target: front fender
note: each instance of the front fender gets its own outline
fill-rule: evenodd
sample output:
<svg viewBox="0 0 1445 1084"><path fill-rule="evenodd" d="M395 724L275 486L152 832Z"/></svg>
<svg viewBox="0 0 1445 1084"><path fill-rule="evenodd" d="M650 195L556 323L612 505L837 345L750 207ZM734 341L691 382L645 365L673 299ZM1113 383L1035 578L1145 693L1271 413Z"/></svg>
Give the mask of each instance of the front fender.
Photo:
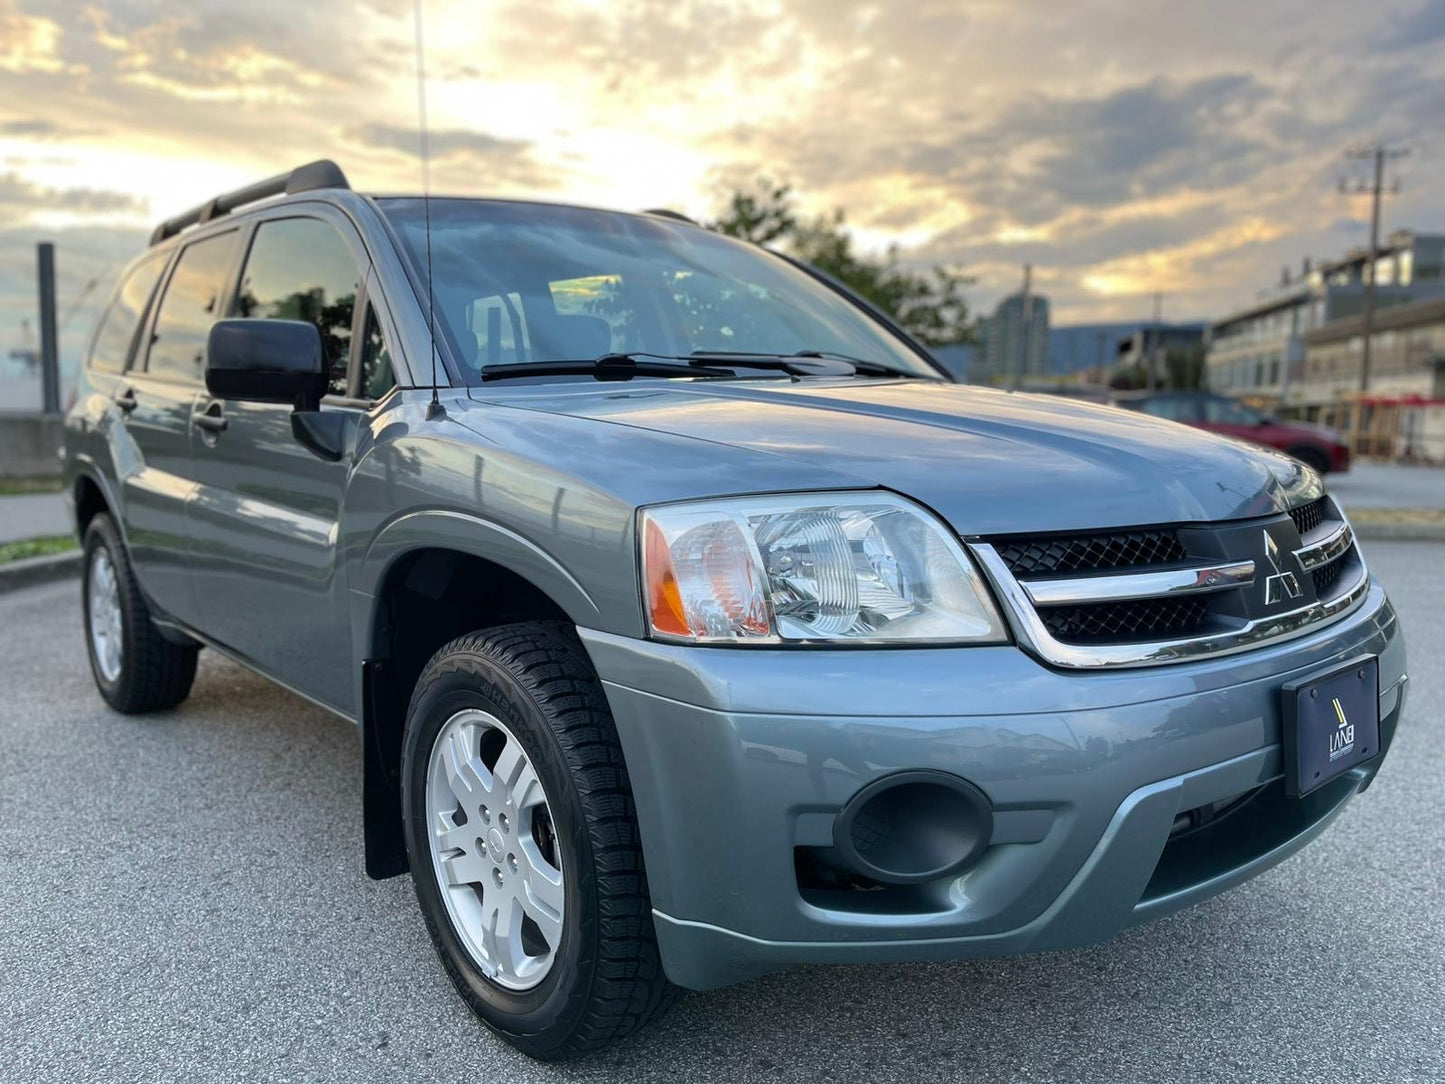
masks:
<svg viewBox="0 0 1445 1084"><path fill-rule="evenodd" d="M373 538L351 583L352 590L369 600L376 595L388 571L399 558L421 549L442 548L473 555L505 568L526 580L553 600L578 626L595 627L602 623L600 608L582 585L548 552L510 529L477 516L458 511L437 509L411 512L388 523Z"/></svg>

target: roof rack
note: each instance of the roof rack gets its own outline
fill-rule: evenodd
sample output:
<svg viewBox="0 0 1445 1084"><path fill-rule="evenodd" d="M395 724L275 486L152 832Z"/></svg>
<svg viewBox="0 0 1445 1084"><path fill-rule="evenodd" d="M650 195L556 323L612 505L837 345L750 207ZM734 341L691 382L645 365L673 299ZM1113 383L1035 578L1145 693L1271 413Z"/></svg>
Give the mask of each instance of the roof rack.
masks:
<svg viewBox="0 0 1445 1084"><path fill-rule="evenodd" d="M330 160L319 160L298 167L287 173L266 179L214 198L198 207L162 222L153 232L149 243L153 246L177 234L187 227L205 223L248 204L273 196L286 195L321 189L349 189L350 185L340 167Z"/></svg>

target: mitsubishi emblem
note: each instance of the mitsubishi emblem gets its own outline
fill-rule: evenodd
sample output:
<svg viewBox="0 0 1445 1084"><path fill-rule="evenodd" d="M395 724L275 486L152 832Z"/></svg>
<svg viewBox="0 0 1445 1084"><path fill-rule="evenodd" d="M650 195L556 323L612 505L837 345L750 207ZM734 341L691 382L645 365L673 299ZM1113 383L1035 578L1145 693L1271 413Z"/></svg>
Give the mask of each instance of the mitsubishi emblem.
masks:
<svg viewBox="0 0 1445 1084"><path fill-rule="evenodd" d="M1265 604L1269 606L1288 600L1300 599L1303 592L1296 575L1292 572L1283 571L1280 566L1278 546L1269 531L1263 531L1265 544L1265 557L1274 572L1265 579Z"/></svg>

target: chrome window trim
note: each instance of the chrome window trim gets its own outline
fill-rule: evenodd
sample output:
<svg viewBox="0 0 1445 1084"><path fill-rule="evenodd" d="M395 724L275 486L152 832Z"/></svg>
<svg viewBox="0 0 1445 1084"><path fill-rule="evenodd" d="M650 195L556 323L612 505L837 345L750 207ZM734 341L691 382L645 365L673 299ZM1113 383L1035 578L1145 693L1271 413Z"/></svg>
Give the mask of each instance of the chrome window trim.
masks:
<svg viewBox="0 0 1445 1084"><path fill-rule="evenodd" d="M1214 592L1246 587L1253 584L1255 576L1255 561L1247 560L1233 563L1196 565L1183 568L1157 571L1107 574L1079 577L1019 580L1020 585L1035 606L1051 606L1132 600Z"/></svg>
<svg viewBox="0 0 1445 1084"><path fill-rule="evenodd" d="M1363 560L1357 560L1359 574L1349 587L1328 601L1318 601L1284 614L1240 623L1239 627L1207 635L1173 640L1117 644L1081 645L1064 643L1054 638L1036 611L1027 592L1011 573L992 544L971 542L969 549L1002 599L1008 619L1021 646L1049 664L1070 668L1088 669L1155 666L1231 654L1309 634L1353 611L1368 595L1370 578Z"/></svg>
<svg viewBox="0 0 1445 1084"><path fill-rule="evenodd" d="M1352 530L1347 522L1340 521L1320 540L1294 551L1302 569L1308 572L1327 564L1344 554L1354 542Z"/></svg>

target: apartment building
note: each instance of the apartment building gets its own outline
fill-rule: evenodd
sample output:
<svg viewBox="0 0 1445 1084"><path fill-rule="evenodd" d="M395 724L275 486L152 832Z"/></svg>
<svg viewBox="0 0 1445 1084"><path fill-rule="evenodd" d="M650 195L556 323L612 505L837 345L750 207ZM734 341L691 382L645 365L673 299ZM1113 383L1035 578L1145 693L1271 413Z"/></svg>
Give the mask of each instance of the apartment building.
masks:
<svg viewBox="0 0 1445 1084"><path fill-rule="evenodd" d="M1212 391L1256 400L1290 414L1303 402L1299 384L1305 379L1305 337L1333 322L1362 315L1366 281L1374 273L1377 312L1425 298L1445 296L1445 235L1399 231L1392 233L1377 255L1372 268L1368 253L1357 249L1338 260L1313 265L1307 260L1298 275L1285 271L1278 285L1263 293L1253 304L1214 323L1209 329L1206 362L1207 381Z"/></svg>

